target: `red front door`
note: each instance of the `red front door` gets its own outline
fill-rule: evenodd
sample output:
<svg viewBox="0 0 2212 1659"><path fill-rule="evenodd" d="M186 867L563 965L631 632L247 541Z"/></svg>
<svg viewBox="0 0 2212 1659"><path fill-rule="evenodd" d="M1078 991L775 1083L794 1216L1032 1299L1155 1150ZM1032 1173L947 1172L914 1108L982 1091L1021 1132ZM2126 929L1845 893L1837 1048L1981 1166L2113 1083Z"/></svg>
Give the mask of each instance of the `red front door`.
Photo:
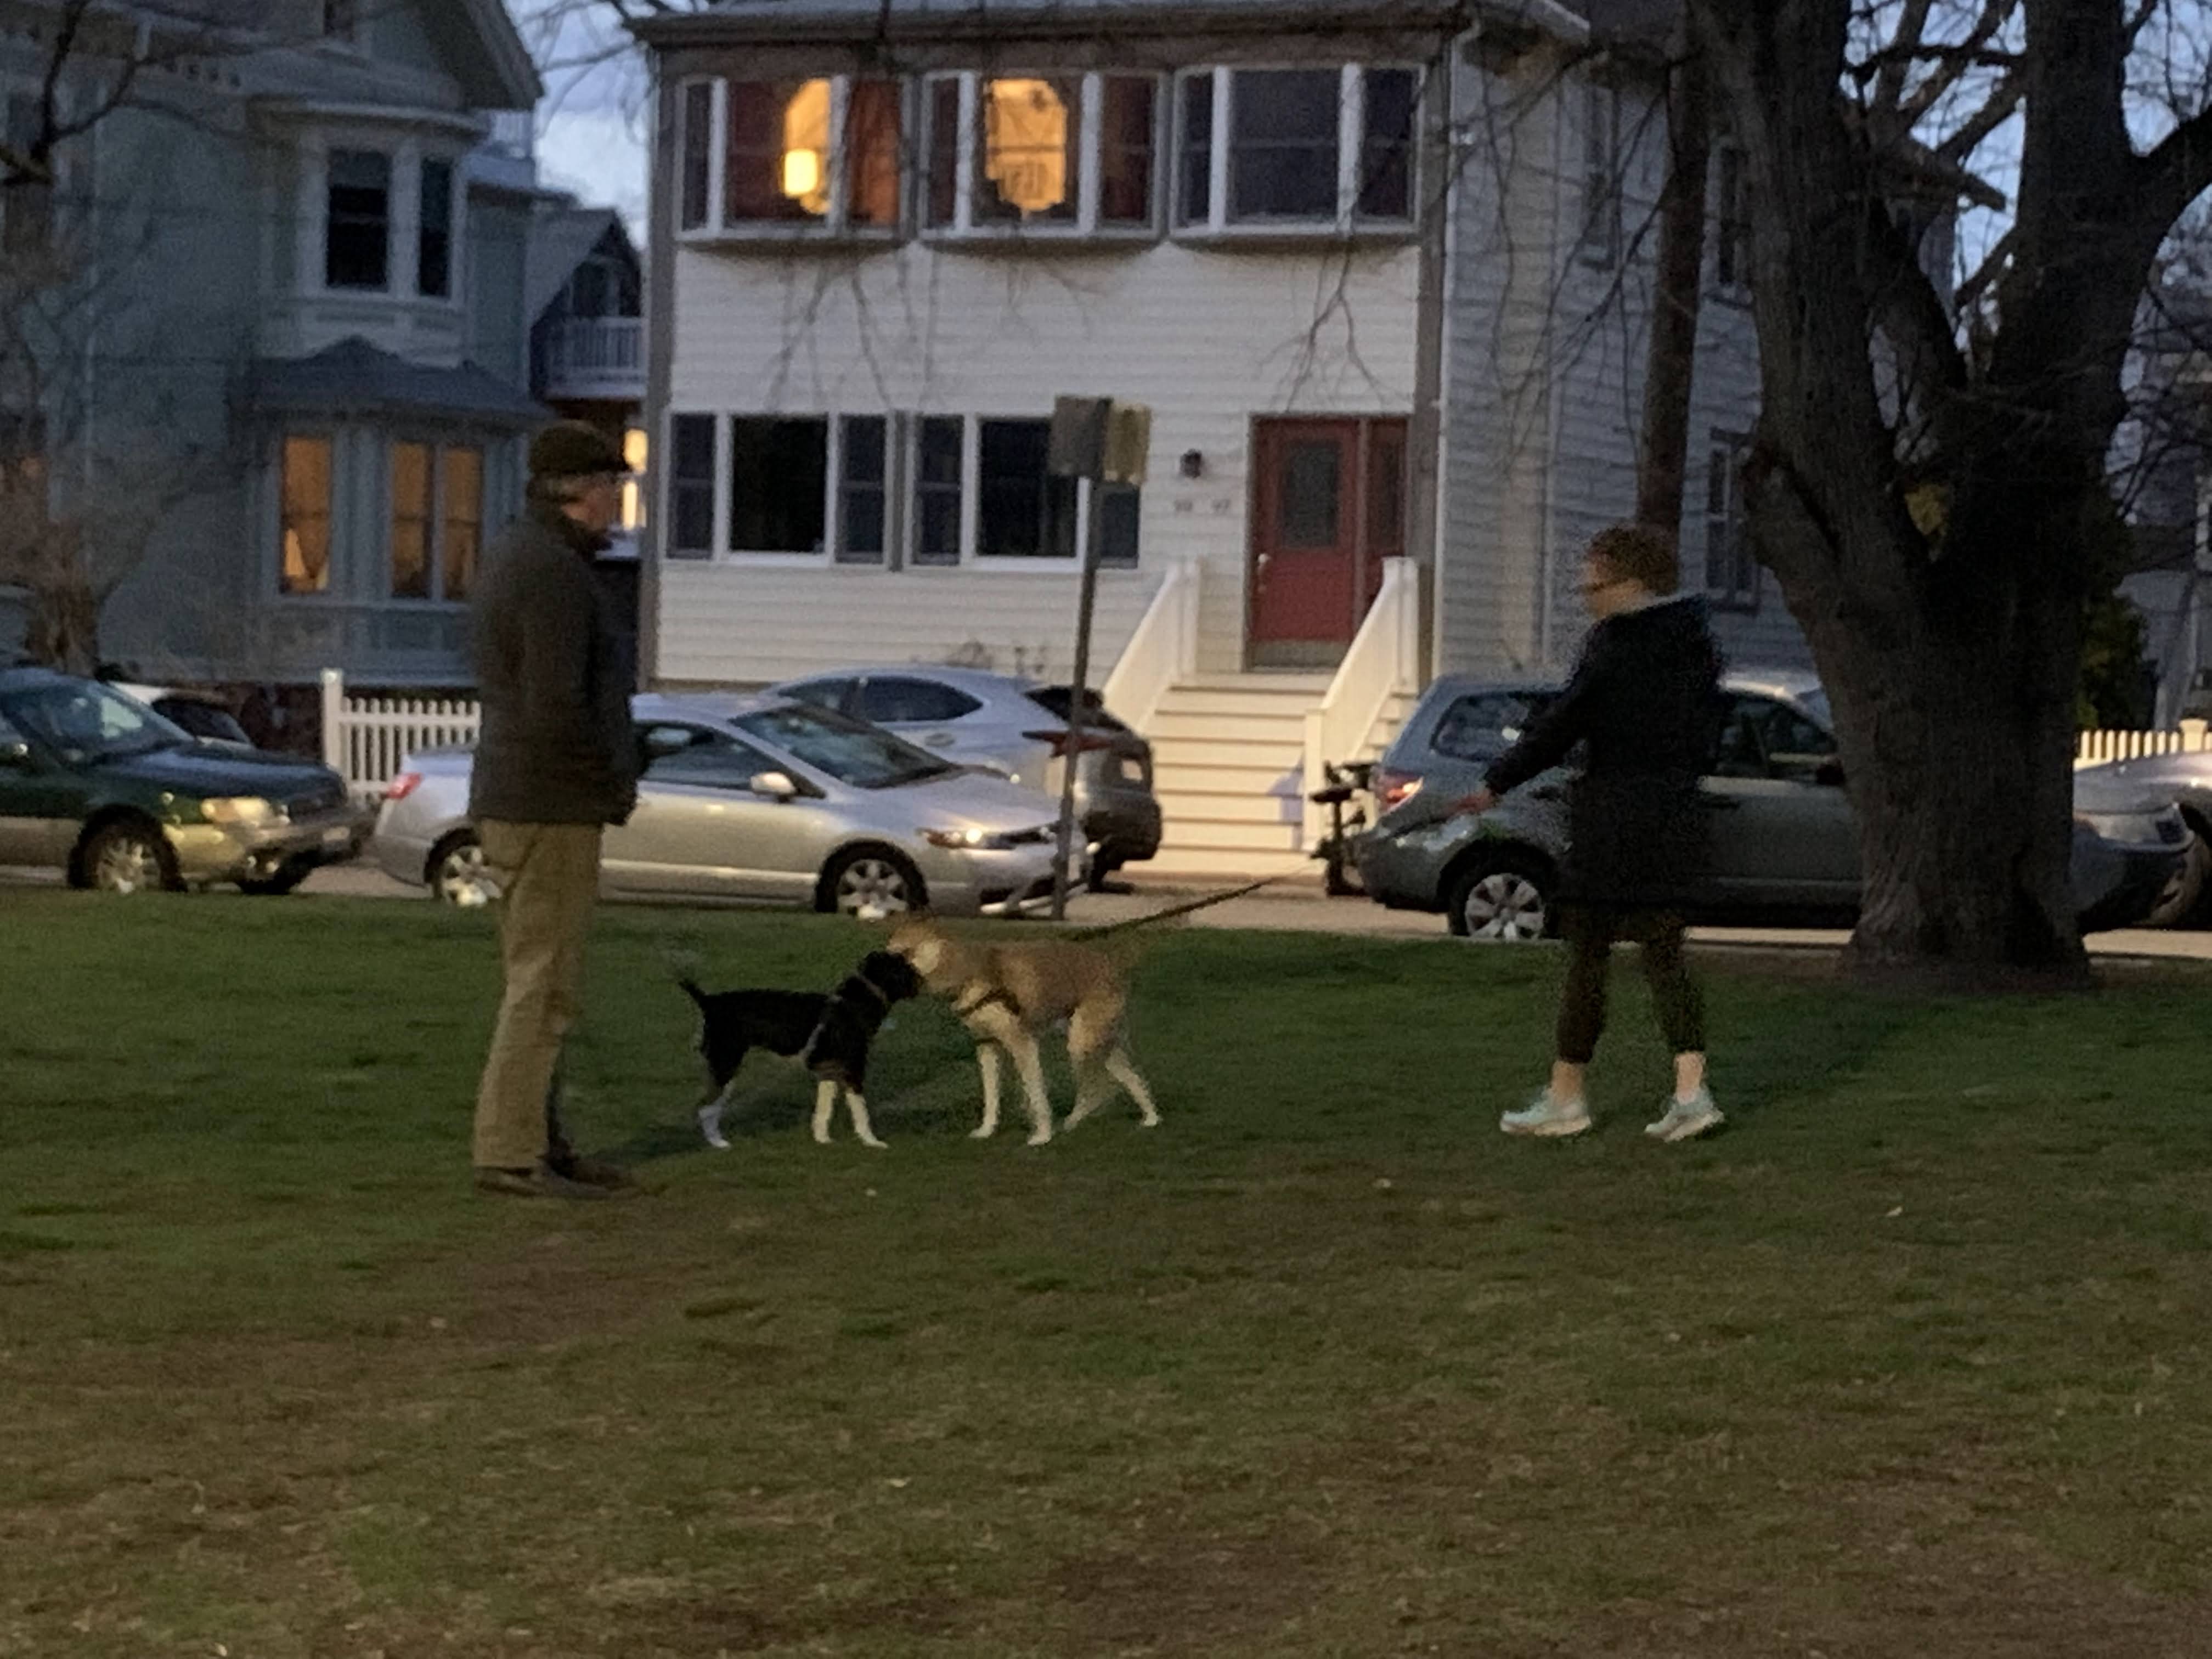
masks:
<svg viewBox="0 0 2212 1659"><path fill-rule="evenodd" d="M1403 550L1405 422L1402 419L1285 418L1255 422L1254 519L1250 538L1249 655L1255 667L1331 666L1343 656L1379 586L1382 558Z"/></svg>

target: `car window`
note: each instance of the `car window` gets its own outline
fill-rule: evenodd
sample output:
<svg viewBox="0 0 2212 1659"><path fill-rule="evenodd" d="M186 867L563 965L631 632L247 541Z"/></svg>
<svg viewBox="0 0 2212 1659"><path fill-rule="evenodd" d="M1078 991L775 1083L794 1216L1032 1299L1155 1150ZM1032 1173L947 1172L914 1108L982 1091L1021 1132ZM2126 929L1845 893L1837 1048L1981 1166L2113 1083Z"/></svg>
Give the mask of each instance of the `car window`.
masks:
<svg viewBox="0 0 2212 1659"><path fill-rule="evenodd" d="M1482 760L1492 759L1520 738L1531 721L1552 702L1552 694L1539 692L1487 691L1464 695L1453 701L1439 720L1431 745L1437 753L1457 759Z"/></svg>
<svg viewBox="0 0 2212 1659"><path fill-rule="evenodd" d="M911 677L872 677L861 684L857 710L862 719L878 723L943 723L960 719L982 707L979 700L952 687Z"/></svg>
<svg viewBox="0 0 2212 1659"><path fill-rule="evenodd" d="M1833 737L1796 709L1765 696L1740 696L1732 699L1720 738L1714 770L1717 776L1741 778L1779 778L1807 781L1836 754Z"/></svg>
<svg viewBox="0 0 2212 1659"><path fill-rule="evenodd" d="M12 697L9 710L19 726L72 763L145 753L190 741L186 732L141 704L92 681L62 681L30 687Z"/></svg>
<svg viewBox="0 0 2212 1659"><path fill-rule="evenodd" d="M189 733L203 738L250 745L250 737L230 714L217 707L188 699L164 699L155 706L158 712Z"/></svg>
<svg viewBox="0 0 2212 1659"><path fill-rule="evenodd" d="M841 711L844 708L854 683L850 678L830 678L805 682L786 689L781 694L792 699L817 707Z"/></svg>
<svg viewBox="0 0 2212 1659"><path fill-rule="evenodd" d="M850 786L869 789L895 787L943 775L956 770L926 750L872 725L804 705L789 705L738 717L733 723L741 731Z"/></svg>
<svg viewBox="0 0 2212 1659"><path fill-rule="evenodd" d="M744 789L758 774L782 769L781 764L756 748L726 734L705 728L664 724L647 727L641 734L647 758L643 776L652 782Z"/></svg>

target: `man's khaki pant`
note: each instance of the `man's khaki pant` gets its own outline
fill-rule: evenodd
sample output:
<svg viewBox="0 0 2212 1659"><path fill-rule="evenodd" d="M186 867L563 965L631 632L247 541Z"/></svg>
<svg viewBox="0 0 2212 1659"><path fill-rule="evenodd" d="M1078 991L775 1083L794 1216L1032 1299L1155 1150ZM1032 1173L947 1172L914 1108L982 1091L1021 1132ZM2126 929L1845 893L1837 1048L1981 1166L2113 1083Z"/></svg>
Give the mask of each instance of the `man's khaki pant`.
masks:
<svg viewBox="0 0 2212 1659"><path fill-rule="evenodd" d="M477 1097L472 1158L477 1167L526 1169L566 1148L551 1145L559 1134L553 1098L562 1042L580 1013L584 948L597 890L602 831L597 825L520 823L486 820L477 826L486 860L500 886L504 994Z"/></svg>

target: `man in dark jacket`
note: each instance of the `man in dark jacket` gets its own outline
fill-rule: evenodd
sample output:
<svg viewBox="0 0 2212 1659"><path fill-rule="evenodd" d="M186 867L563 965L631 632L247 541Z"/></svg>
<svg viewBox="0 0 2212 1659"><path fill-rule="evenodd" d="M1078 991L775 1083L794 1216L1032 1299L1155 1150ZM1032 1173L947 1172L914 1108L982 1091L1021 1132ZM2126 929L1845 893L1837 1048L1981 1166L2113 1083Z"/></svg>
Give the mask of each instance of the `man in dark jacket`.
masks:
<svg viewBox="0 0 2212 1659"><path fill-rule="evenodd" d="M491 543L471 605L482 727L471 770L471 816L501 891L504 994L476 1106L472 1156L479 1190L518 1195L598 1198L627 1183L618 1170L575 1158L560 1126L558 1069L563 1039L580 1013L583 951L597 890L603 827L626 821L635 803L637 755L629 709L628 651L611 601L591 567L617 515L625 462L609 440L583 422L559 422L541 431L531 445L527 510Z"/></svg>
<svg viewBox="0 0 2212 1659"><path fill-rule="evenodd" d="M1551 1084L1528 1109L1503 1115L1506 1133L1564 1137L1589 1127L1583 1077L1603 1027L1611 945L1618 938L1638 941L1663 1028L1674 1054L1674 1096L1646 1133L1666 1142L1695 1138L1723 1121L1706 1086L1702 999L1684 961L1682 915L1705 874L1707 835L1698 784L1710 765L1718 732L1720 659L1699 600L1678 594L1678 555L1672 538L1644 526L1619 526L1599 533L1585 557L1582 593L1595 621L1568 687L1486 772L1483 787L1457 805L1461 811L1486 811L1499 797L1560 763L1580 744L1586 755L1570 793L1569 847L1558 893L1569 955Z"/></svg>

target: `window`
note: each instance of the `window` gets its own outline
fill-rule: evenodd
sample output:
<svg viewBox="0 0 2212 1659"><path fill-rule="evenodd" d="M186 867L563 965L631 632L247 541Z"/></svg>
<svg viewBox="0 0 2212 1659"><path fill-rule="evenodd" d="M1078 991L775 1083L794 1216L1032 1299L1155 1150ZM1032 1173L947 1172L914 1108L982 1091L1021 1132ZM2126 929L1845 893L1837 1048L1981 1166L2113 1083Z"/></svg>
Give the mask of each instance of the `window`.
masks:
<svg viewBox="0 0 2212 1659"><path fill-rule="evenodd" d="M642 775L654 782L746 790L754 778L764 773L784 770L783 766L754 747L718 732L685 726L655 725L642 731L641 746L647 757Z"/></svg>
<svg viewBox="0 0 2212 1659"><path fill-rule="evenodd" d="M1723 291L1740 295L1747 289L1751 280L1750 222L1747 209L1747 181L1743 149L1733 144L1723 144L1717 153L1716 262L1716 282Z"/></svg>
<svg viewBox="0 0 2212 1659"><path fill-rule="evenodd" d="M979 451L977 555L986 557L1073 557L1076 550L1077 491L1074 479L1049 476L1046 465L1050 422L1038 420L986 420L977 422Z"/></svg>
<svg viewBox="0 0 2212 1659"><path fill-rule="evenodd" d="M871 678L862 684L856 712L861 719L880 725L908 724L942 724L960 719L983 707L979 700L954 688L928 680L908 677Z"/></svg>
<svg viewBox="0 0 2212 1659"><path fill-rule="evenodd" d="M735 552L777 553L818 553L825 550L828 422L821 417L734 416L731 422L729 550Z"/></svg>
<svg viewBox="0 0 2212 1659"><path fill-rule="evenodd" d="M1469 694L1455 700L1443 714L1430 745L1435 752L1452 758L1483 762L1496 758L1516 742L1552 700L1549 694L1537 692L1498 691Z"/></svg>
<svg viewBox="0 0 2212 1659"><path fill-rule="evenodd" d="M0 193L0 252L16 256L45 250L52 239L55 190L52 179L25 179ZM40 94L11 92L5 100L4 138L9 151L18 156L34 156L45 135L44 103ZM49 167L56 165L50 153L46 161Z"/></svg>
<svg viewBox="0 0 2212 1659"><path fill-rule="evenodd" d="M1739 778L1771 778L1802 782L1814 781L1835 757L1837 747L1833 736L1790 706L1760 696L1733 697L1720 736L1715 764L1716 775Z"/></svg>
<svg viewBox="0 0 2212 1659"><path fill-rule="evenodd" d="M433 509L430 449L420 443L397 443L391 451L389 546L392 568L391 592L394 598L424 599L430 597L431 526Z"/></svg>
<svg viewBox="0 0 2212 1659"><path fill-rule="evenodd" d="M1620 98L1617 90L1594 82L1586 88L1583 142L1583 214L1580 252L1587 264L1610 268L1620 257L1623 228L1621 169L1624 164L1620 146Z"/></svg>
<svg viewBox="0 0 2212 1659"><path fill-rule="evenodd" d="M392 598L465 599L472 581L480 551L483 517L483 456L480 449L465 447L434 447L420 442L398 442L391 447L389 549Z"/></svg>
<svg viewBox="0 0 2212 1659"><path fill-rule="evenodd" d="M933 77L926 83L924 222L927 228L952 233L1086 234L1150 231L1157 221L1155 183L1160 109L1157 78L1140 75L988 76L969 73Z"/></svg>
<svg viewBox="0 0 2212 1659"><path fill-rule="evenodd" d="M1408 226L1413 216L1419 74L1411 68L1343 66L1328 68L1203 70L1185 78L1182 85L1177 157L1177 224L1216 232L1231 226Z"/></svg>
<svg viewBox="0 0 2212 1659"><path fill-rule="evenodd" d="M665 554L671 558L711 558L714 550L716 481L715 418L708 414L677 414L671 417L671 464L669 474L668 522L670 529Z"/></svg>
<svg viewBox="0 0 2212 1659"><path fill-rule="evenodd" d="M1716 605L1724 609L1756 610L1759 599L1759 574L1746 530L1741 490L1741 471L1748 441L1739 434L1714 432L1709 451L1705 535L1706 591Z"/></svg>
<svg viewBox="0 0 2212 1659"><path fill-rule="evenodd" d="M899 220L902 94L896 81L844 76L819 76L785 81L735 81L721 83L720 101L721 181L719 225L721 228L776 228L836 232L895 229ZM714 83L693 83L685 88L683 118L684 192L680 217L682 229L707 228L709 223L716 102Z"/></svg>
<svg viewBox="0 0 2212 1659"><path fill-rule="evenodd" d="M1207 72L1190 76L1181 82L1181 125L1177 157L1176 224L1206 226L1212 218L1213 118L1215 76Z"/></svg>
<svg viewBox="0 0 2212 1659"><path fill-rule="evenodd" d="M948 566L960 563L963 537L964 421L959 416L923 416L917 424L913 562L918 566Z"/></svg>
<svg viewBox="0 0 2212 1659"><path fill-rule="evenodd" d="M331 581L332 445L329 438L295 436L285 438L281 456L279 591L285 595L315 595L328 592Z"/></svg>
<svg viewBox="0 0 2212 1659"><path fill-rule="evenodd" d="M842 711L855 683L848 678L832 678L809 682L787 689L786 694L790 699L833 711Z"/></svg>
<svg viewBox="0 0 2212 1659"><path fill-rule="evenodd" d="M440 451L441 537L438 552L444 598L451 601L466 599L472 586L482 547L483 517L483 459L481 449L456 446Z"/></svg>
<svg viewBox="0 0 2212 1659"><path fill-rule="evenodd" d="M782 706L738 717L733 723L747 734L844 783L864 789L893 787L948 772L953 769L930 752L869 724L815 708Z"/></svg>
<svg viewBox="0 0 2212 1659"><path fill-rule="evenodd" d="M682 88L680 113L681 191L679 209L679 229L696 229L708 225L711 207L714 84L707 82L692 82Z"/></svg>
<svg viewBox="0 0 2212 1659"><path fill-rule="evenodd" d="M848 416L840 421L841 460L837 560L842 562L882 563L886 548L888 489L888 422L882 416Z"/></svg>
<svg viewBox="0 0 2212 1659"><path fill-rule="evenodd" d="M391 159L386 155L374 151L336 150L328 156L325 285L331 289L382 289L388 286Z"/></svg>
<svg viewBox="0 0 2212 1659"><path fill-rule="evenodd" d="M633 535L645 526L645 510L643 495L639 481L647 473L649 447L646 430L632 426L624 431L622 451L630 475L622 482L617 529ZM711 465L708 470L711 486Z"/></svg>
<svg viewBox="0 0 2212 1659"><path fill-rule="evenodd" d="M416 292L422 296L443 298L450 296L453 171L452 163L444 160L425 159L420 167Z"/></svg>

